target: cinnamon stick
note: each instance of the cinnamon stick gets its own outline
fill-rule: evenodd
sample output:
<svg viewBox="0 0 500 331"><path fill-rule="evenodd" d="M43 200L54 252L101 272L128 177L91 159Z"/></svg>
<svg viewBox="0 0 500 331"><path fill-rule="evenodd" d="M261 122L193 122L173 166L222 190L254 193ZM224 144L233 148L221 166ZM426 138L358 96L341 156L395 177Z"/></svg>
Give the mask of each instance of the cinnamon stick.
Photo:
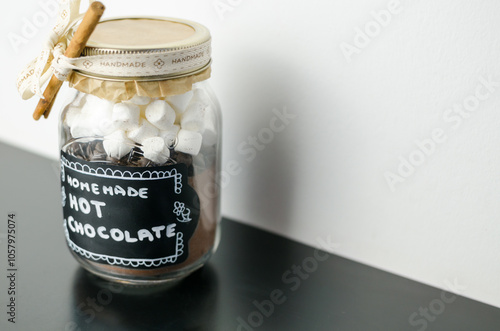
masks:
<svg viewBox="0 0 500 331"><path fill-rule="evenodd" d="M98 23L104 12L105 7L101 2L97 1L91 4L82 21L70 42L69 46L66 50L64 55L69 58L74 58L80 56L90 37ZM53 74L43 94L44 98L40 100L32 117L38 121L43 114L46 119L50 113L50 112L56 96L60 89L63 83Z"/></svg>

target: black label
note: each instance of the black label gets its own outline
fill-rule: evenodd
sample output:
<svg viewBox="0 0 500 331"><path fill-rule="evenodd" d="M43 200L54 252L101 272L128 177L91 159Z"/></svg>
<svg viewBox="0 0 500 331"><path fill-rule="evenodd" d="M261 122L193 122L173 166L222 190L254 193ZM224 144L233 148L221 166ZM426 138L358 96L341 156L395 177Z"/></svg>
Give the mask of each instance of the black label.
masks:
<svg viewBox="0 0 500 331"><path fill-rule="evenodd" d="M84 161L61 151L61 167L62 201L64 217L64 225L68 245L77 254L98 263L141 269L164 267L185 261L189 254L188 243L198 224L200 213L198 196L192 187L188 185L187 168L185 164L148 168L115 166Z"/></svg>

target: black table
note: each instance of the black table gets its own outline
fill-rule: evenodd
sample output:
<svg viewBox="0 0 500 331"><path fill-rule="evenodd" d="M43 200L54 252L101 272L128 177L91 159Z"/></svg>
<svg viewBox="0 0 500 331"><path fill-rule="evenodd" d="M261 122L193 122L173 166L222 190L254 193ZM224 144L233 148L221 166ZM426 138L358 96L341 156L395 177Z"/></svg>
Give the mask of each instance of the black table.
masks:
<svg viewBox="0 0 500 331"><path fill-rule="evenodd" d="M226 219L222 223L222 239L218 251L207 266L173 287L152 287L130 288L100 280L81 269L71 256L64 242L58 175L60 164L0 143L1 162L0 201L1 222L0 230L0 302L2 309L0 316L0 330L217 330L307 330L316 331L349 330L500 330L500 309L446 292L300 244L276 235ZM17 235L15 272L16 324L8 322L9 281L8 276L6 232L9 213L15 213Z"/></svg>

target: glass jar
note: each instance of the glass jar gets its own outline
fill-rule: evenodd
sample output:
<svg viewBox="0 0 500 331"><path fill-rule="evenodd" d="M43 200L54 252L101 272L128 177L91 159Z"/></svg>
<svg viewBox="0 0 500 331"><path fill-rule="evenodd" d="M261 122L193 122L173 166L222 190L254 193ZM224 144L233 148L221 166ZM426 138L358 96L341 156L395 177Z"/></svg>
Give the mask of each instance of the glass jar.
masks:
<svg viewBox="0 0 500 331"><path fill-rule="evenodd" d="M218 174L220 169L221 121L220 106L208 82L210 75L210 33L201 25L190 21L168 18L119 18L102 21L97 27L69 79L70 85L78 91L60 114L61 180L65 235L71 252L78 262L87 270L106 279L133 284L154 284L183 278L204 265L216 249L219 240L220 198Z"/></svg>

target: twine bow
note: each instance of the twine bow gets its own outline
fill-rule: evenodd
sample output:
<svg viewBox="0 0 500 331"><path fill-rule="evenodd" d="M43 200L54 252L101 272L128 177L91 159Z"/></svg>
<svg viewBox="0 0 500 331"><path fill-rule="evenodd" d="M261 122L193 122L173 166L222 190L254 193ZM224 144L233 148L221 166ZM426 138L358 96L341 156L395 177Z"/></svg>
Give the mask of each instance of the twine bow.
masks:
<svg viewBox="0 0 500 331"><path fill-rule="evenodd" d="M57 23L52 30L39 56L28 64L20 73L17 80L17 88L22 98L26 100L36 95L43 99L42 87L54 74L60 81L65 81L72 70L76 68L73 63L73 59L69 59L64 56L68 43L68 32L83 18L84 14L80 12L80 6L81 0L61 0L59 10ZM90 5L95 0L89 0Z"/></svg>

